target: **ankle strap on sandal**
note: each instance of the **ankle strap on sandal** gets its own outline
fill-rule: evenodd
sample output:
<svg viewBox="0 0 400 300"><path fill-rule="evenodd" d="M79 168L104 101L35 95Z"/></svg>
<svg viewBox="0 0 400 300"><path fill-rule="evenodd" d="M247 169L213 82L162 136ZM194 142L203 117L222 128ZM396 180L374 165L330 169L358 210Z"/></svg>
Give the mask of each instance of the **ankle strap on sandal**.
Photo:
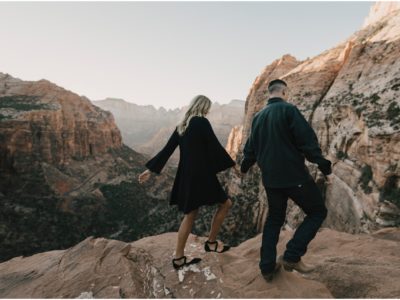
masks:
<svg viewBox="0 0 400 300"><path fill-rule="evenodd" d="M186 256L183 256L179 258L175 258L171 259L174 261L178 261L182 259L184 259L184 263L186 263Z"/></svg>
<svg viewBox="0 0 400 300"><path fill-rule="evenodd" d="M206 243L211 244L216 244L219 242L217 241L212 242L208 240L207 240Z"/></svg>

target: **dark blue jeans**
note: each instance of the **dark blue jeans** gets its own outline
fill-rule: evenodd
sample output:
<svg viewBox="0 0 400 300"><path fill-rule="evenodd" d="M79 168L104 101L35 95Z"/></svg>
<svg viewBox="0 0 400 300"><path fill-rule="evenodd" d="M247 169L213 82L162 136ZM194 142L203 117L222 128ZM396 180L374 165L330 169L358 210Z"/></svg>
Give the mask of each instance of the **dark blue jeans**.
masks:
<svg viewBox="0 0 400 300"><path fill-rule="evenodd" d="M277 252L276 248L279 238L281 228L284 223L286 215L287 201L289 197L303 210L306 216L301 224L296 230L292 239L287 243L286 250L284 254L284 260L292 262L296 262L300 261L301 257L306 253L308 245L315 236L327 215L327 210L320 191L314 181L311 180L302 185L288 188L271 188L265 187L269 206L267 219L265 223L262 238L262 244L260 253L261 259L259 266L262 272L271 272L275 267Z"/></svg>

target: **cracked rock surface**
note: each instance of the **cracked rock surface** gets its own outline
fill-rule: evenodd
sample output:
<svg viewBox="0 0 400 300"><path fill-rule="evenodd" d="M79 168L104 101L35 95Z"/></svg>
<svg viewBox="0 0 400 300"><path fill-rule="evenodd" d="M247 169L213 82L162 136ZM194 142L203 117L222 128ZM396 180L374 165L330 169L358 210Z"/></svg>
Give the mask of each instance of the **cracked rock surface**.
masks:
<svg viewBox="0 0 400 300"><path fill-rule="evenodd" d="M170 233L149 237L130 243L109 239L89 237L73 247L66 250L59 250L46 252L27 257L17 257L0 264L0 298L192 298L290 298L375 297L399 297L400 289L393 279L400 277L400 258L397 254L400 244L400 230L396 228L380 230L373 235L353 235L326 229L322 230L310 245L308 254L303 261L317 265L316 271L308 275L302 275L296 272L280 271L271 283L265 282L259 272L258 264L261 235L252 238L223 254L205 253L203 249L204 237L190 235L186 248L186 255L204 259L198 264L189 266L177 271L172 268L171 261L177 233ZM278 248L278 254L283 251L286 242L294 232L283 230Z"/></svg>

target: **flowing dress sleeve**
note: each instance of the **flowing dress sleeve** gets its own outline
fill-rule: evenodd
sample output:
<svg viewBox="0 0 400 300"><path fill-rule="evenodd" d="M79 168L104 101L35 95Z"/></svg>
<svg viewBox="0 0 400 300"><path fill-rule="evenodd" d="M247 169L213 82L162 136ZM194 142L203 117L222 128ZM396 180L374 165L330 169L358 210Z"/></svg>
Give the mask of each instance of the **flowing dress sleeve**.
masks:
<svg viewBox="0 0 400 300"><path fill-rule="evenodd" d="M207 146L207 150L210 163L212 170L216 173L220 172L234 166L236 163L230 156L225 149L220 143L214 132L210 123L207 118L202 118L206 121L203 122L203 130Z"/></svg>
<svg viewBox="0 0 400 300"><path fill-rule="evenodd" d="M160 174L161 171L170 157L171 156L178 145L179 138L178 133L176 127L175 129L167 143L162 150L145 164L145 165L149 170L158 174Z"/></svg>

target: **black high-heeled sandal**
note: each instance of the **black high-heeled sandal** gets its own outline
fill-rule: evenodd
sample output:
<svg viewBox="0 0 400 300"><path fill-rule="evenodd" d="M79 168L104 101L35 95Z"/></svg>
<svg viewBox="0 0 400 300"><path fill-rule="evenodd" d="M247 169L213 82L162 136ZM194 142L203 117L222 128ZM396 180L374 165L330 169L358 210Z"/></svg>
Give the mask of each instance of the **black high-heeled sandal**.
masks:
<svg viewBox="0 0 400 300"><path fill-rule="evenodd" d="M224 245L222 250L221 251L217 251L218 247L218 241L210 242L212 241L207 240L205 243L204 248L206 252L213 252L222 253L227 251L232 247L225 245ZM210 249L209 245L211 244L216 244L216 245L214 250Z"/></svg>
<svg viewBox="0 0 400 300"><path fill-rule="evenodd" d="M188 262L187 261L187 257L185 256L181 256L183 257L177 258L172 259L172 263L174 268L176 269L180 269L181 267L186 266L193 264L199 263L202 259L200 258L194 258ZM180 259L184 259L184 260L183 264L177 264L176 261L182 260Z"/></svg>

